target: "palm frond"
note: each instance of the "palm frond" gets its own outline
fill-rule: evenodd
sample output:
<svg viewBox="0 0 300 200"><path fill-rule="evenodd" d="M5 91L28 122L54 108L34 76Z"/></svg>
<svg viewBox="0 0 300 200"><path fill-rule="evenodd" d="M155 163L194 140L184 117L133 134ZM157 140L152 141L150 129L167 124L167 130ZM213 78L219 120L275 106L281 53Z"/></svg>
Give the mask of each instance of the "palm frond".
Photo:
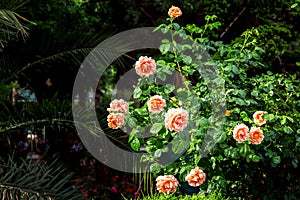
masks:
<svg viewBox="0 0 300 200"><path fill-rule="evenodd" d="M10 10L15 11L20 8L22 7L29 2L31 1L29 0L10 0L8 4L7 0L0 0L0 8L7 10Z"/></svg>
<svg viewBox="0 0 300 200"><path fill-rule="evenodd" d="M82 195L79 192L80 187L74 187L71 182L73 174L71 174L59 161L57 157L52 160L44 161L46 162L41 161L34 163L23 160L19 162L14 161L11 157L6 161L2 161L0 167L0 199L66 199L70 199L74 200L78 199L82 199Z"/></svg>
<svg viewBox="0 0 300 200"><path fill-rule="evenodd" d="M23 38L23 41L28 35L28 31L27 33L28 28L21 23L20 19L27 22L34 24L34 23L28 20L15 12L11 10L7 10L1 9L0 12L0 50L4 48L8 41L12 40L14 37L14 39L18 39L19 35Z"/></svg>

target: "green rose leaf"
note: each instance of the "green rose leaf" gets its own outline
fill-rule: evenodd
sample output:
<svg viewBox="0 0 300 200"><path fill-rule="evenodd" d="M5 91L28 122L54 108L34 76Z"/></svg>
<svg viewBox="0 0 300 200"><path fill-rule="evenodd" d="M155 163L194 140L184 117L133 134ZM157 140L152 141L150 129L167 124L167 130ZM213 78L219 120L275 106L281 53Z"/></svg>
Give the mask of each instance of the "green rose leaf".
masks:
<svg viewBox="0 0 300 200"><path fill-rule="evenodd" d="M153 163L152 165L151 163L150 170L151 171L159 171L161 169L161 165L160 165L157 163Z"/></svg>
<svg viewBox="0 0 300 200"><path fill-rule="evenodd" d="M238 74L239 73L239 69L234 65L232 65L232 69L233 73Z"/></svg>
<svg viewBox="0 0 300 200"><path fill-rule="evenodd" d="M135 136L130 144L131 148L135 151L139 151L140 149L140 142L138 138L136 137Z"/></svg>
<svg viewBox="0 0 300 200"><path fill-rule="evenodd" d="M150 129L150 133L157 134L163 127L162 123L154 123Z"/></svg>
<svg viewBox="0 0 300 200"><path fill-rule="evenodd" d="M252 161L255 162L259 162L260 161L260 157L257 155L253 155L252 157Z"/></svg>
<svg viewBox="0 0 300 200"><path fill-rule="evenodd" d="M132 130L129 136L128 141L130 144L132 140L133 140L135 136L136 129L132 129Z"/></svg>
<svg viewBox="0 0 300 200"><path fill-rule="evenodd" d="M286 125L283 129L285 133L290 134L294 131L293 130L291 127L287 126Z"/></svg>
<svg viewBox="0 0 300 200"><path fill-rule="evenodd" d="M134 128L137 126L137 119L133 117L129 117L128 121L128 125L129 127Z"/></svg>
<svg viewBox="0 0 300 200"><path fill-rule="evenodd" d="M174 91L175 87L174 85L170 84L166 84L164 87L164 92L168 94Z"/></svg>
<svg viewBox="0 0 300 200"><path fill-rule="evenodd" d="M240 112L240 114L241 118L245 121L249 121L250 120L246 112L244 111Z"/></svg>
<svg viewBox="0 0 300 200"><path fill-rule="evenodd" d="M281 157L279 156L275 156L274 158L273 156L272 162L275 164L279 164L281 161Z"/></svg>
<svg viewBox="0 0 300 200"><path fill-rule="evenodd" d="M166 80L166 74L164 73L157 73L157 77L161 80L164 81Z"/></svg>
<svg viewBox="0 0 300 200"><path fill-rule="evenodd" d="M165 43L161 45L160 44L159 50L160 50L162 54L166 54L170 49L171 45L169 43Z"/></svg>
<svg viewBox="0 0 300 200"><path fill-rule="evenodd" d="M133 92L133 97L135 98L139 98L141 96L142 92L141 88L140 87L136 87Z"/></svg>
<svg viewBox="0 0 300 200"><path fill-rule="evenodd" d="M224 132L222 132L217 141L219 143L223 143L227 138L227 134Z"/></svg>
<svg viewBox="0 0 300 200"><path fill-rule="evenodd" d="M189 56L184 56L182 60L186 65L190 65L192 62L192 58Z"/></svg>
<svg viewBox="0 0 300 200"><path fill-rule="evenodd" d="M248 144L246 143L244 143L240 148L239 152L243 157L247 157L245 156L250 152L250 148Z"/></svg>
<svg viewBox="0 0 300 200"><path fill-rule="evenodd" d="M184 141L184 140L180 138L177 138L173 140L172 143L172 150L174 154L179 154L186 150L186 145L187 147L186 141Z"/></svg>
<svg viewBox="0 0 300 200"><path fill-rule="evenodd" d="M155 158L156 157L160 157L162 153L162 150L161 149L157 149L154 153Z"/></svg>

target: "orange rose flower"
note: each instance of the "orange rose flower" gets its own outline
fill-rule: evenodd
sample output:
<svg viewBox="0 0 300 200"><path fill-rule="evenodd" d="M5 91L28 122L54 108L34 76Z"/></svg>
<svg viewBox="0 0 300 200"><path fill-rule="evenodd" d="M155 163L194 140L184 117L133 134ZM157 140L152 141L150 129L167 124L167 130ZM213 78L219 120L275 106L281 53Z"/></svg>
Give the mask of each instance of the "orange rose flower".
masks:
<svg viewBox="0 0 300 200"><path fill-rule="evenodd" d="M107 111L111 112L115 111L116 112L124 113L125 114L129 112L129 106L127 102L122 99L117 100L116 98L115 100L113 100L110 104L110 108L107 109Z"/></svg>
<svg viewBox="0 0 300 200"><path fill-rule="evenodd" d="M110 113L107 117L108 125L110 128L115 129L121 128L124 124L124 114L122 113Z"/></svg>
<svg viewBox="0 0 300 200"><path fill-rule="evenodd" d="M161 97L163 96L155 95L154 97L153 95L147 103L148 109L151 112L158 114L166 107L166 100Z"/></svg>
<svg viewBox="0 0 300 200"><path fill-rule="evenodd" d="M252 144L259 144L263 141L264 137L263 132L259 127L251 127L250 131L249 135L250 133L250 140Z"/></svg>
<svg viewBox="0 0 300 200"><path fill-rule="evenodd" d="M187 125L188 119L189 116L187 111L181 108L172 108L166 113L165 118L165 124L168 129L172 131L179 132L183 130Z"/></svg>
<svg viewBox="0 0 300 200"><path fill-rule="evenodd" d="M257 126L260 126L266 123L266 121L267 120L263 119L263 114L267 112L261 111L257 111L253 114L254 122Z"/></svg>
<svg viewBox="0 0 300 200"><path fill-rule="evenodd" d="M228 110L226 110L225 116L228 116L226 117L230 116L231 112Z"/></svg>
<svg viewBox="0 0 300 200"><path fill-rule="evenodd" d="M182 14L182 12L180 8L173 6L169 9L168 14L171 18L175 18L181 16Z"/></svg>
<svg viewBox="0 0 300 200"><path fill-rule="evenodd" d="M161 193L168 194L175 192L179 183L176 178L172 175L166 175L164 176L158 176L156 179L156 186L157 190Z"/></svg>
<svg viewBox="0 0 300 200"><path fill-rule="evenodd" d="M156 64L155 60L153 60L150 56L149 58L146 56L141 56L138 61L137 61L135 65L135 69L137 74L142 77L145 76L147 77L153 74L155 74L154 73L156 69Z"/></svg>
<svg viewBox="0 0 300 200"><path fill-rule="evenodd" d="M244 124L238 124L240 125L236 125L234 128L233 133L233 138L239 143L243 142L247 140L249 128Z"/></svg>
<svg viewBox="0 0 300 200"><path fill-rule="evenodd" d="M190 186L197 187L204 183L204 182L206 178L206 174L200 169L198 168L200 167L195 167L197 168L192 169L189 174L185 177L185 179L188 183Z"/></svg>

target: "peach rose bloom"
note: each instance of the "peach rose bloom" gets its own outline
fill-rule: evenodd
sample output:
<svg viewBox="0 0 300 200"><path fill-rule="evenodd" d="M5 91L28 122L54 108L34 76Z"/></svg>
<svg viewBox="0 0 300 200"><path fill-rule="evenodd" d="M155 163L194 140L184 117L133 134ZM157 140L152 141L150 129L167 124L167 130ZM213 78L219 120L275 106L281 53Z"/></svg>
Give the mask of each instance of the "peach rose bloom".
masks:
<svg viewBox="0 0 300 200"><path fill-rule="evenodd" d="M165 125L169 130L177 132L183 131L183 130L187 125L188 120L189 116L187 111L181 108L172 108L166 113L165 118Z"/></svg>
<svg viewBox="0 0 300 200"><path fill-rule="evenodd" d="M250 140L252 144L259 144L263 141L264 137L263 132L259 127L251 127L250 131L249 135L250 133Z"/></svg>
<svg viewBox="0 0 300 200"><path fill-rule="evenodd" d="M110 128L115 129L121 128L124 124L124 114L122 113L110 113L107 117L108 125Z"/></svg>
<svg viewBox="0 0 300 200"><path fill-rule="evenodd" d="M254 122L257 126L260 126L266 123L266 121L267 120L263 119L263 114L267 112L261 111L257 111L253 114Z"/></svg>
<svg viewBox="0 0 300 200"><path fill-rule="evenodd" d="M156 64L155 60L154 60L150 57L145 56L141 56L137 62L135 64L135 69L137 74L142 77L145 76L147 77L153 74L156 70Z"/></svg>
<svg viewBox="0 0 300 200"><path fill-rule="evenodd" d="M173 6L169 9L168 14L171 18L175 18L181 16L182 14L182 12L180 8Z"/></svg>
<svg viewBox="0 0 300 200"><path fill-rule="evenodd" d="M163 176L158 176L156 179L156 186L157 190L161 193L168 194L175 192L177 188L179 183L176 178L172 175L167 175Z"/></svg>
<svg viewBox="0 0 300 200"><path fill-rule="evenodd" d="M114 99L110 104L110 108L107 109L107 111L111 112L115 111L116 112L124 113L125 114L129 112L129 106L127 102L122 99Z"/></svg>
<svg viewBox="0 0 300 200"><path fill-rule="evenodd" d="M238 124L240 125L236 125L234 128L233 133L233 138L239 143L243 142L247 140L249 128L244 124Z"/></svg>
<svg viewBox="0 0 300 200"><path fill-rule="evenodd" d="M204 183L204 182L206 178L206 174L200 169L198 168L200 167L195 167L195 168L191 170L189 174L185 177L186 182L187 181L190 186L197 187Z"/></svg>
<svg viewBox="0 0 300 200"><path fill-rule="evenodd" d="M159 95L155 95L151 97L147 103L148 109L151 112L158 114L166 107L166 100L162 98L163 97Z"/></svg>

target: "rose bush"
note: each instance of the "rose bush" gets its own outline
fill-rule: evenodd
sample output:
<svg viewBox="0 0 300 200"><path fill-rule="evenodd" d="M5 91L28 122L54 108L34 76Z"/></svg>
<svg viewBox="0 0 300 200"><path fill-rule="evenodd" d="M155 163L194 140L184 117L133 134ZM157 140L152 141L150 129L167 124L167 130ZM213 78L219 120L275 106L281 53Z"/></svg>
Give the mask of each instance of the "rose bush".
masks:
<svg viewBox="0 0 300 200"><path fill-rule="evenodd" d="M168 24L162 24L155 30L164 33L171 33L173 40L163 39L160 48L160 55L141 56L135 65L136 73L140 76L138 83L134 86L133 99L129 104L129 111L125 116L125 123L130 127L131 131L128 141L134 151L140 151L142 145L150 155L142 157L141 162L151 162L150 170L157 178L157 191L168 194L178 192L177 187L188 187L197 188L199 193L212 193L219 190L227 196L234 198L242 197L249 199L271 199L278 198L295 199L300 191L300 180L295 174L299 167L298 162L299 158L300 134L299 120L300 100L299 78L292 74L275 74L269 71L253 75L253 71L257 66L269 68L262 63L260 58L265 52L262 46L257 46L255 37L259 37L259 32L255 29L246 30L241 36L230 44L225 44L221 41L212 41L208 36L210 31L216 29L221 25L216 20L217 16L205 16L206 23L201 28L192 23L182 27L174 21L183 14L178 7L171 7L169 13ZM177 76L175 80L183 82L180 88L175 84L169 84L161 85L158 80L165 81L169 75ZM225 85L223 97L226 102L226 110L221 109L223 105L222 99L216 97L218 93L223 93L217 86ZM113 117L109 122L113 128L120 128L124 125ZM175 41L174 37L179 37L186 41L194 41L181 44ZM208 52L211 59L204 55L197 55L201 46L202 52ZM166 158L172 158L178 156L175 162L164 162ZM220 106L215 109L214 99L219 99ZM208 74L219 74L221 78L216 77ZM216 79L207 79L208 76ZM139 101L138 107L135 100ZM217 116L212 115L217 112ZM226 120L222 121L223 116Z"/></svg>

